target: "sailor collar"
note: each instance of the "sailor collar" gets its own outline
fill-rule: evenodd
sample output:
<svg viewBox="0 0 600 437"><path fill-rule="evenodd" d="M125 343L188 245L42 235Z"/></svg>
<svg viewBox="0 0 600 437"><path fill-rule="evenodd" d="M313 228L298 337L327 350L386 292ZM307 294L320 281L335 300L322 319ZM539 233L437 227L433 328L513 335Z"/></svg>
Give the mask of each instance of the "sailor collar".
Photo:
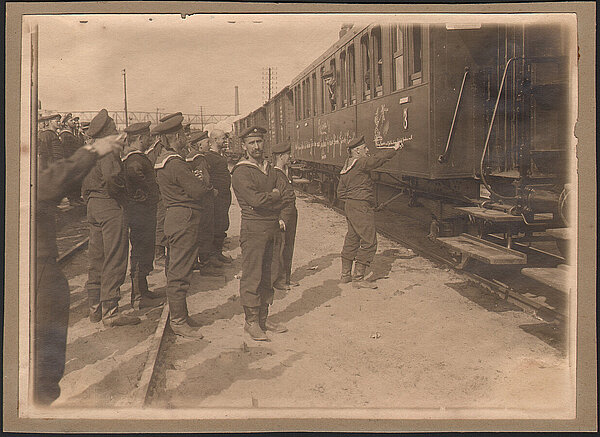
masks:
<svg viewBox="0 0 600 437"><path fill-rule="evenodd" d="M125 155L120 159L123 161L124 161L130 156L134 154L140 154L145 155L145 153L139 150L131 150Z"/></svg>
<svg viewBox="0 0 600 437"><path fill-rule="evenodd" d="M171 158L177 158L183 160L184 160L183 157L175 152L171 152L165 156L162 160L162 161L155 163L154 168L157 169L163 168L166 164Z"/></svg>
<svg viewBox="0 0 600 437"><path fill-rule="evenodd" d="M196 152L193 156L189 156L184 159L188 162L191 162L195 160L198 157L204 157L204 154L201 152Z"/></svg>
<svg viewBox="0 0 600 437"><path fill-rule="evenodd" d="M64 133L68 133L73 134L73 132L71 130L67 129L62 129L64 130L60 130L58 133L59 136Z"/></svg>
<svg viewBox="0 0 600 437"><path fill-rule="evenodd" d="M347 160L344 166L340 172L340 174L344 174L351 170L355 164L358 160L358 158L354 158L350 164L349 165Z"/></svg>
<svg viewBox="0 0 600 437"><path fill-rule="evenodd" d="M265 160L262 167L248 160L244 159L244 160L238 162L234 168L233 170L239 166L245 165L254 167L258 169L263 173L268 176L269 170L269 166L270 168L268 161Z"/></svg>
<svg viewBox="0 0 600 437"><path fill-rule="evenodd" d="M151 147L144 152L147 155L153 151L158 143L159 143L160 139L157 139Z"/></svg>
<svg viewBox="0 0 600 437"><path fill-rule="evenodd" d="M283 173L290 184L292 183L292 182L289 177L286 171L283 169L277 166L274 166L274 168L279 170Z"/></svg>

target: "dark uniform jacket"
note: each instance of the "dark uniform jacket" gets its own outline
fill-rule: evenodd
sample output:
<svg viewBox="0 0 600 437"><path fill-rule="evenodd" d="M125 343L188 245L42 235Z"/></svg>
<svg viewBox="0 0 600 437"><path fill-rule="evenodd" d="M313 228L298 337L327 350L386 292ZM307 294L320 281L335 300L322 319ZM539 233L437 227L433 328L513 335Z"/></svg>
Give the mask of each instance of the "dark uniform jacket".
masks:
<svg viewBox="0 0 600 437"><path fill-rule="evenodd" d="M155 205L159 199L159 189L156 181L156 177L154 167L147 155L142 152L137 150L133 150L126 154L122 159L124 165L125 179L125 183L127 191L127 197L130 202L141 203L151 206Z"/></svg>
<svg viewBox="0 0 600 437"><path fill-rule="evenodd" d="M277 178L274 170L265 160L265 166L261 168L257 165L246 160L237 163L232 170L232 185L241 210L241 215L243 220L247 220L278 221L280 212L283 206L281 195L272 191L277 185Z"/></svg>
<svg viewBox="0 0 600 437"><path fill-rule="evenodd" d="M228 168L227 158L214 151L210 150L204 154L204 156L208 165L208 168L214 188L218 190L219 195L227 195L230 193L231 181L231 175Z"/></svg>
<svg viewBox="0 0 600 437"><path fill-rule="evenodd" d="M381 166L395 155L395 150L390 150L381 153L375 156L371 156L358 158L348 158L343 168L340 172L340 177L337 190L337 195L340 200L347 200L347 199L368 201L371 205L375 205L374 184L370 176L370 172L374 169Z"/></svg>
<svg viewBox="0 0 600 437"><path fill-rule="evenodd" d="M157 181L159 186L163 201L166 207L181 206L192 208L198 210L202 209L200 201L209 191L203 182L194 173L190 165L186 162L184 158L172 150L162 148L162 151L158 157L154 167L157 173Z"/></svg>
<svg viewBox="0 0 600 437"><path fill-rule="evenodd" d="M56 207L63 197L79 183L94 165L98 158L97 154L86 149L79 149L71 157L49 166L46 170L42 171L38 178L36 220L37 238L37 257L57 257L56 236Z"/></svg>
<svg viewBox="0 0 600 437"><path fill-rule="evenodd" d="M214 186L212 183L212 178L209 171L208 164L205 158L205 154L194 150L193 150L186 156L186 161L194 173L194 175L204 183L208 191L212 192Z"/></svg>
<svg viewBox="0 0 600 437"><path fill-rule="evenodd" d="M124 205L126 202L126 190L122 164L120 158L113 153L109 153L99 160L83 181L82 188L82 196L86 202L91 198L113 199Z"/></svg>
<svg viewBox="0 0 600 437"><path fill-rule="evenodd" d="M156 139L151 147L144 152L154 167L154 163L155 164L162 147L163 146L159 145L160 141L159 139Z"/></svg>
<svg viewBox="0 0 600 437"><path fill-rule="evenodd" d="M281 191L281 198L283 207L280 213L280 218L284 221L286 225L297 218L297 210L295 204L296 197L295 196L295 191L289 178L285 171L277 167L274 167L274 171L278 180L277 188Z"/></svg>
<svg viewBox="0 0 600 437"><path fill-rule="evenodd" d="M78 137L74 135L70 130L64 130L59 133L59 137L61 144L63 154L65 158L70 157L77 149L83 145L83 144Z"/></svg>
<svg viewBox="0 0 600 437"><path fill-rule="evenodd" d="M39 168L44 169L52 163L57 161L63 158L63 152L61 143L57 133L49 129L38 132L38 154L40 161Z"/></svg>

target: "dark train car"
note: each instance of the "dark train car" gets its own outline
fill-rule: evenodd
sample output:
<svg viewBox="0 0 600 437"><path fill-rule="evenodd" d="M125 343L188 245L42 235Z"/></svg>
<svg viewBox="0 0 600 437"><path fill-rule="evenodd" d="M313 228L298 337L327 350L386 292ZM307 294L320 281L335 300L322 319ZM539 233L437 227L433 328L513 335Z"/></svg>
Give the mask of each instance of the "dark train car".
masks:
<svg viewBox="0 0 600 437"><path fill-rule="evenodd" d="M491 196L493 201L513 207L533 220L536 212L557 212L557 204L566 175L569 114L568 33L561 24L538 26L529 25L374 24L347 30L339 41L295 78L290 85L294 108L294 123L292 137L294 158L304 164L303 176L320 181L324 192L333 195L339 170L347 156L346 147L351 137L364 135L371 150L403 144L403 151L374 175L385 185L405 188L413 198L411 203L424 202L437 220L464 214L443 206L450 204L466 205Z"/></svg>

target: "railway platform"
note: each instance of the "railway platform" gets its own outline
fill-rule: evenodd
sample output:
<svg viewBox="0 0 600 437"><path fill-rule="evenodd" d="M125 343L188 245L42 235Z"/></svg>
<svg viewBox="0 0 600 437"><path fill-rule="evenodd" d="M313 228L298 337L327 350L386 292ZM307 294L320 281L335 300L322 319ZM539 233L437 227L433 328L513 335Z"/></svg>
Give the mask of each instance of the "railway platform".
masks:
<svg viewBox="0 0 600 437"><path fill-rule="evenodd" d="M574 411L574 380L565 327L545 320L487 292L462 272L450 269L382 236L369 280L377 280L377 290L354 289L350 284L340 284L340 250L346 230L345 217L300 193L297 202L299 217L292 279L301 283L287 292L277 290L271 310L272 318L290 329L284 334L269 333L268 342L254 342L243 332L243 311L239 301L239 276L241 272L241 250L238 243L240 216L235 199L231 208L228 253L234 260L219 277L202 276L195 272L188 298L189 315L202 324L203 340L177 338L168 328L163 330L166 310L159 308L134 312L143 319L140 325L106 329L87 320L85 254L65 268L72 294L66 369L56 407L92 406L98 408L145 407L161 412L190 408L347 409L357 408L410 409L446 408L495 410L502 417L556 417L557 411L567 417ZM148 278L151 288L163 294L166 281L160 264ZM129 312L129 283L122 288L121 308Z"/></svg>

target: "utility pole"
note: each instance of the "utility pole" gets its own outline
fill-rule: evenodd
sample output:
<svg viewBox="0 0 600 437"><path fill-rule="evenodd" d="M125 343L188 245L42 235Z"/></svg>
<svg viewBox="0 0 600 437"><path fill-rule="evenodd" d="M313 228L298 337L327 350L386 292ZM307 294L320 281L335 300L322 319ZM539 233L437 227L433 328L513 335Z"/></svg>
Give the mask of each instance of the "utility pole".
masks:
<svg viewBox="0 0 600 437"><path fill-rule="evenodd" d="M200 107L200 118L201 126L201 130L204 130L203 112L203 108L201 105Z"/></svg>
<svg viewBox="0 0 600 437"><path fill-rule="evenodd" d="M123 72L124 90L124 103L125 119L125 123L127 127L128 125L128 120L127 101L126 81L126 70L124 69L121 71Z"/></svg>
<svg viewBox="0 0 600 437"><path fill-rule="evenodd" d="M276 67L264 67L262 75L263 84L262 82L263 94L263 98L265 101L269 101L275 93L277 88L277 71Z"/></svg>

